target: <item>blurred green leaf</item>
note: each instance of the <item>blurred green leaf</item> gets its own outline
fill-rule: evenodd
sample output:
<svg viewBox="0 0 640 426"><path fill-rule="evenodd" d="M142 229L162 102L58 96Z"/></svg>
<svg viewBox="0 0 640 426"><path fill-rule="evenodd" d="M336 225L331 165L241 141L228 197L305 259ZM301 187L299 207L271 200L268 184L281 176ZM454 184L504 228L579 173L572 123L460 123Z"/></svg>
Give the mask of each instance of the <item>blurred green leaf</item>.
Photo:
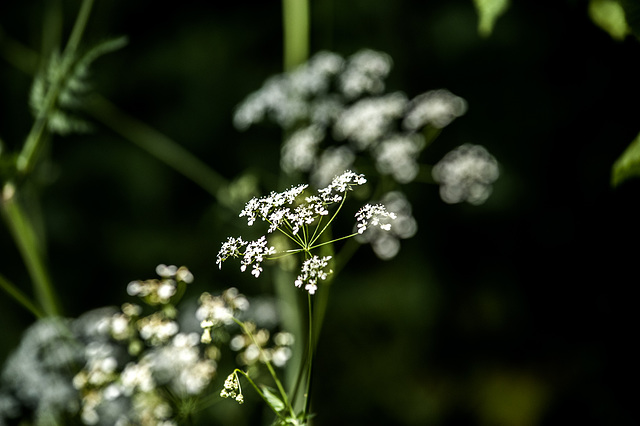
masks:
<svg viewBox="0 0 640 426"><path fill-rule="evenodd" d="M640 134L638 134L634 141L630 144L620 157L615 162L612 169L612 186L616 187L621 183L630 178L640 176Z"/></svg>
<svg viewBox="0 0 640 426"><path fill-rule="evenodd" d="M640 39L640 0L619 0L619 2L622 7L624 11L625 17L626 22L630 30L635 36L636 38Z"/></svg>
<svg viewBox="0 0 640 426"><path fill-rule="evenodd" d="M631 32L625 17L625 11L620 3L616 0L590 0L588 11L590 17L593 22L607 32L614 40L623 40Z"/></svg>
<svg viewBox="0 0 640 426"><path fill-rule="evenodd" d="M285 407L284 402L277 396L273 392L269 387L263 386L262 389L265 400L273 409L276 412L281 412Z"/></svg>
<svg viewBox="0 0 640 426"><path fill-rule="evenodd" d="M486 37L490 36L495 25L496 20L506 11L509 6L509 0L474 0L474 4L478 13L479 17L478 30L481 36Z"/></svg>

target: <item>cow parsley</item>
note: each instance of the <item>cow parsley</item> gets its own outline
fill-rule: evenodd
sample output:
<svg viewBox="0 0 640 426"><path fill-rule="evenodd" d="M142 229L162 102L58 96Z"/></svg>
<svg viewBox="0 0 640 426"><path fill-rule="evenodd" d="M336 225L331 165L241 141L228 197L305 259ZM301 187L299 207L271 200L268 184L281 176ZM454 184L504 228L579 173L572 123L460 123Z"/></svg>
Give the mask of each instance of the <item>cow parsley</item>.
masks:
<svg viewBox="0 0 640 426"><path fill-rule="evenodd" d="M362 234L369 227L375 227L388 232L391 228L391 220L397 218L395 214L387 211L383 204L363 206L356 215L357 231L352 234L328 241L320 240L323 234L334 220L341 209L349 192L367 182L365 176L351 171L346 171L332 179L328 185L320 189L315 194L305 195L308 185L304 184L294 186L280 193L272 192L267 196L252 198L238 216L247 218L247 225L252 226L257 220L268 223L267 233L278 232L287 237L297 248L278 253L275 247L269 244L265 235L253 241L247 241L240 237L229 237L222 245L217 255L217 263L219 267L230 257L242 259L240 268L244 273L250 265L255 278L263 272L262 262L267 259L300 253L304 254L301 271L295 282L296 287L303 287L312 295L318 290L318 280L324 280L333 271L325 269L331 260L330 256L319 257L311 252L322 246Z"/></svg>

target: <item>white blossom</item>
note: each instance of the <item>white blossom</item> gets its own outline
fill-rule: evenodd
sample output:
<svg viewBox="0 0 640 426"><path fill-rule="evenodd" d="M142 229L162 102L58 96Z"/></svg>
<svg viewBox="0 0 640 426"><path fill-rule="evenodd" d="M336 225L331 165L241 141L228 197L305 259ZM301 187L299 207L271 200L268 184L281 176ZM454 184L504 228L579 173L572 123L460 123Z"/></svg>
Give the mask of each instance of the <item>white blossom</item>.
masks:
<svg viewBox="0 0 640 426"><path fill-rule="evenodd" d="M456 118L461 116L467 111L467 104L464 99L453 94L445 89L440 89L427 92L414 98L411 102L408 113L403 121L403 125L406 129L414 131L419 129L428 124L438 128L444 128Z"/></svg>
<svg viewBox="0 0 640 426"><path fill-rule="evenodd" d="M385 231L389 231L391 228L391 224L389 220L396 219L396 214L388 211L384 205L380 204L366 204L356 213L357 227L358 233L361 234L370 226L377 227Z"/></svg>
<svg viewBox="0 0 640 426"><path fill-rule="evenodd" d="M400 240L413 237L417 231L417 222L412 215L411 206L405 195L398 191L391 191L383 196L380 201L388 210L393 211L396 215L392 227L388 232L379 228L368 228L367 232L356 236L357 240L363 243L370 243L375 253L380 259L387 260L396 256L400 249Z"/></svg>
<svg viewBox="0 0 640 426"><path fill-rule="evenodd" d="M300 274L295 281L296 287L300 287L304 284L307 291L313 295L317 289L318 279L325 280L332 271L333 270L325 271L324 268L328 265L328 261L333 257L327 256L320 257L314 254L314 256L304 261L301 267Z"/></svg>
<svg viewBox="0 0 640 426"><path fill-rule="evenodd" d="M282 147L280 164L282 169L286 172L290 173L296 171L301 171L305 172L310 171L315 162L319 143L324 139L324 131L320 126L314 125L310 125L294 132L284 143Z"/></svg>
<svg viewBox="0 0 640 426"><path fill-rule="evenodd" d="M349 100L360 96L364 94L378 94L384 90L384 81L392 67L392 62L390 57L384 53L366 49L356 53L349 58L347 62L346 67L339 77L339 87L341 91Z"/></svg>
<svg viewBox="0 0 640 426"><path fill-rule="evenodd" d="M333 178L334 177L343 170L351 168L355 160L356 156L352 149L347 146L331 146L323 152L317 160L316 164L310 175L310 181L317 187L323 187L330 183Z"/></svg>
<svg viewBox="0 0 640 426"><path fill-rule="evenodd" d="M497 161L485 148L479 145L465 144L448 153L433 167L432 174L434 178L440 185L440 196L447 203L459 203L465 201L475 205L482 204L491 194L493 182L499 177L499 170Z"/></svg>
<svg viewBox="0 0 640 426"><path fill-rule="evenodd" d="M419 171L418 157L425 144L422 136L418 134L406 135L396 135L384 140L374 151L374 155L376 162L376 167L381 173L391 175L398 183L409 183L416 177Z"/></svg>
<svg viewBox="0 0 640 426"><path fill-rule="evenodd" d="M365 98L355 103L341 114L337 120L333 128L334 134L337 140L348 139L354 144L357 149L362 150L370 147L385 135L389 130L393 121L403 116L407 101L406 97L402 93L396 92L381 97Z"/></svg>

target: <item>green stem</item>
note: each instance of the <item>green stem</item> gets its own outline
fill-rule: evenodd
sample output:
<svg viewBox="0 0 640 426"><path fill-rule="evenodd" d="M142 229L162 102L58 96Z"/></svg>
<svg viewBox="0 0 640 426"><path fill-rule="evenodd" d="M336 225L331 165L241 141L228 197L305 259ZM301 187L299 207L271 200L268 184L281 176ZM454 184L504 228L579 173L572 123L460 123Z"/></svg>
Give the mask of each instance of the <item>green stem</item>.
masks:
<svg viewBox="0 0 640 426"><path fill-rule="evenodd" d="M285 71L290 71L307 60L309 55L309 0L283 0L282 4L283 10L284 56L284 67Z"/></svg>
<svg viewBox="0 0 640 426"><path fill-rule="evenodd" d="M50 114L53 110L64 80L67 76L69 70L73 63L73 58L78 47L88 20L91 9L93 4L93 0L84 0L77 17L68 42L62 55L60 72L56 74L60 77L52 81L44 100L43 105L25 141L23 148L19 154L16 163L17 171L21 174L27 174L33 167L44 138Z"/></svg>
<svg viewBox="0 0 640 426"><path fill-rule="evenodd" d="M238 320L234 316L233 321L240 326L244 333L249 336L254 345L258 348L261 358L266 366L275 383L278 390L281 396L282 400L285 405L290 411L291 415L294 416L293 410L290 404L286 393L283 386L276 373L271 363L266 356L261 346L255 339L253 335L243 322ZM258 390L254 383L250 380L252 384L258 391L261 397L266 401L267 401L262 392ZM240 370L235 370L242 372L243 375L248 378L248 375Z"/></svg>
<svg viewBox="0 0 640 426"><path fill-rule="evenodd" d="M269 407L280 419L284 419L284 416L279 412L269 403L267 398L264 394L255 383L249 376L247 373L239 369L235 369L234 372L235 374L239 373L247 380L262 399L266 402Z"/></svg>
<svg viewBox="0 0 640 426"><path fill-rule="evenodd" d="M44 251L39 242L32 225L16 198L15 187L10 183L6 183L2 191L2 210L3 216L23 258L34 285L34 294L45 315L50 316L59 315L61 311L50 279L44 263Z"/></svg>
<svg viewBox="0 0 640 426"><path fill-rule="evenodd" d="M86 27L93 4L93 0L83 0L82 4L70 36L64 51L63 56L71 58L70 57L74 56L80 43L83 34Z"/></svg>
<svg viewBox="0 0 640 426"><path fill-rule="evenodd" d="M331 218L328 222L322 229L308 245L312 245L325 231L331 224L341 209L346 199L346 190L342 197L342 199L339 206L334 213Z"/></svg>
<svg viewBox="0 0 640 426"><path fill-rule="evenodd" d="M313 312L312 305L311 294L307 293L308 303L308 355L307 372L306 383L305 402L303 414L303 419L306 419L306 417L309 412L311 400L311 388L312 376L313 360L316 340L314 338Z"/></svg>
<svg viewBox="0 0 640 426"><path fill-rule="evenodd" d="M322 246L324 246L330 244L346 239L351 238L359 234L357 232L352 234L337 238L329 241L323 242L309 248L309 251L313 250Z"/></svg>
<svg viewBox="0 0 640 426"><path fill-rule="evenodd" d="M42 318L46 316L32 301L11 282L7 279L0 273L0 288L1 288L21 305L32 313L38 318Z"/></svg>
<svg viewBox="0 0 640 426"><path fill-rule="evenodd" d="M218 195L219 191L228 185L228 181L187 150L177 143L155 129L121 111L114 105L103 97L95 95L87 105L88 111L93 117L123 137L141 148L197 184L206 191L220 201Z"/></svg>

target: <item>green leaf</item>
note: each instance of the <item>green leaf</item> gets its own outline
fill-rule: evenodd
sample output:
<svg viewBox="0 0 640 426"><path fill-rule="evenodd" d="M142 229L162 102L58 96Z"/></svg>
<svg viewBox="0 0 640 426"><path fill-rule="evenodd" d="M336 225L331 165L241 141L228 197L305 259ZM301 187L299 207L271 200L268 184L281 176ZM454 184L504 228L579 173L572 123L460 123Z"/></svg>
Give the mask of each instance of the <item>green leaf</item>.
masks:
<svg viewBox="0 0 640 426"><path fill-rule="evenodd" d="M640 39L640 0L619 0L619 2L622 7L623 8L626 22L630 30L636 38Z"/></svg>
<svg viewBox="0 0 640 426"><path fill-rule="evenodd" d="M611 183L614 188L626 180L633 177L640 177L640 134L638 134L632 143L627 148L619 158L617 159L612 168L612 174Z"/></svg>
<svg viewBox="0 0 640 426"><path fill-rule="evenodd" d="M262 390L264 397L265 402L270 405L275 412L280 412L285 409L285 405L283 401L273 392L273 390L265 386L262 386Z"/></svg>
<svg viewBox="0 0 640 426"><path fill-rule="evenodd" d="M474 0L474 4L479 15L478 30L481 36L486 37L490 36L493 30L496 20L509 8L509 0Z"/></svg>
<svg viewBox="0 0 640 426"><path fill-rule="evenodd" d="M591 0L589 4L588 12L591 19L594 23L607 32L614 40L622 40L631 32L626 20L625 11L619 1L615 0Z"/></svg>

